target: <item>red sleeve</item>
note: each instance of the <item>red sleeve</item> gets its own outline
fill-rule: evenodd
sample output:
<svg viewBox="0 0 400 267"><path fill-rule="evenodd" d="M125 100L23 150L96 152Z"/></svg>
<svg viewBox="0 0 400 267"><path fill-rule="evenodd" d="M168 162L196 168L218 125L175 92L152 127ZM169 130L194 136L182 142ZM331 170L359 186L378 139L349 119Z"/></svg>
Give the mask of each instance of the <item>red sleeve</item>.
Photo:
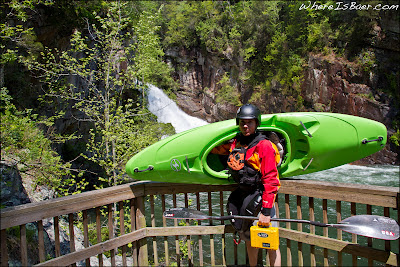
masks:
<svg viewBox="0 0 400 267"><path fill-rule="evenodd" d="M264 190L262 197L263 201L262 205L263 209L271 209L275 201L276 195L280 187L279 175L276 164L275 155L276 151L273 147L270 141L266 140L262 141L258 144L260 146L258 152L260 157L261 163L261 172L262 176L261 178ZM263 212L265 216L266 214Z"/></svg>

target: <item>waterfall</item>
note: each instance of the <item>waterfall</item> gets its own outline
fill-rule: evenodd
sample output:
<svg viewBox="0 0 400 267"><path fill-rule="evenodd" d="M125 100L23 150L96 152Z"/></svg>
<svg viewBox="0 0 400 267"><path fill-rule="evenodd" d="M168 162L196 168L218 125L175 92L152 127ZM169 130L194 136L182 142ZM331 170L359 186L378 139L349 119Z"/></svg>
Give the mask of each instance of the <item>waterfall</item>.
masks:
<svg viewBox="0 0 400 267"><path fill-rule="evenodd" d="M207 122L196 117L191 116L182 111L173 100L172 100L160 89L152 85L148 85L148 107L150 111L158 117L158 122L167 123L171 123L175 129L176 133L182 132L190 129L208 124Z"/></svg>

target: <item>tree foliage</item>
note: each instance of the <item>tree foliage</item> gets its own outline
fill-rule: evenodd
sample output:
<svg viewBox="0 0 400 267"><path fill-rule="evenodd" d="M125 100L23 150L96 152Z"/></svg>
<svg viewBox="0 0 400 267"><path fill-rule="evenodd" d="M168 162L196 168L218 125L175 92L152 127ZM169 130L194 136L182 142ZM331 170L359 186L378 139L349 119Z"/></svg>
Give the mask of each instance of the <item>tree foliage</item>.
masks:
<svg viewBox="0 0 400 267"><path fill-rule="evenodd" d="M163 54L156 31L159 11L152 13L142 11L136 20L132 20L131 3L115 1L107 3L101 11L92 11L92 18L85 18L85 29L75 29L71 37L69 49L61 51L56 48L44 47L39 54L36 50L26 49L23 54L16 50L12 52L14 58L41 79L43 94L39 97L43 103L47 104L54 115L47 119L53 121L69 118L75 118L83 128L89 130L85 137L85 132L78 133L86 140L86 147L81 156L101 167L100 181L93 183L100 187L120 184L126 177L124 169L126 161L137 152L158 140L163 136L173 132L172 126L157 123L156 119L146 108L142 97L145 93L146 87L145 83L169 78L160 77L160 73L165 75L170 71L162 60ZM15 37L21 27L6 26L14 31L9 34L11 40L19 47ZM89 183L82 177L80 181L85 185Z"/></svg>
<svg viewBox="0 0 400 267"><path fill-rule="evenodd" d="M79 193L86 186L85 181L80 181L76 179L80 174L79 170L72 168L71 162L64 162L58 154L52 148L53 140L48 139L42 131L35 115L31 114L31 110L22 111L18 111L15 106L11 103L11 98L5 88L1 88L1 108L0 112L1 118L0 128L1 136L0 140L1 148L1 156L2 160L9 162L22 173L33 178L34 186L41 185L45 185L52 189L56 196L59 195Z"/></svg>

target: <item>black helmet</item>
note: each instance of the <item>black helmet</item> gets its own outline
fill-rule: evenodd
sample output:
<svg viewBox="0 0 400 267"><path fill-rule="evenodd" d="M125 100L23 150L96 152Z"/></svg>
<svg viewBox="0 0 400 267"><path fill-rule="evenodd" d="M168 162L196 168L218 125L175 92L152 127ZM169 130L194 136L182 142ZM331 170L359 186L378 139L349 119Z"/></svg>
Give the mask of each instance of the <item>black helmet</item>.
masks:
<svg viewBox="0 0 400 267"><path fill-rule="evenodd" d="M239 125L239 120L242 119L256 119L257 123L257 127L260 125L261 121L261 113L259 109L254 105L250 104L246 104L242 106L237 110L236 121L236 125Z"/></svg>

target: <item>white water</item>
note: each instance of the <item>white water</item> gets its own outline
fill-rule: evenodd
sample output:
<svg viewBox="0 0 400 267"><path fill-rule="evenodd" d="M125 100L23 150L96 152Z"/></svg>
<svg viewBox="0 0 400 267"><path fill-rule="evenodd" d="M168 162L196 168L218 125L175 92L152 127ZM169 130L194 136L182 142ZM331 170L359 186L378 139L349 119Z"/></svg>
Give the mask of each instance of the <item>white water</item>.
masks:
<svg viewBox="0 0 400 267"><path fill-rule="evenodd" d="M373 165L363 166L346 164L338 167L314 173L304 175L296 176L295 178L311 180L328 181L332 182L349 183L372 185L386 186L395 187L399 187L400 183L399 179L400 175L399 166L389 165Z"/></svg>
<svg viewBox="0 0 400 267"><path fill-rule="evenodd" d="M396 187L400 186L399 180L400 176L399 166L385 165L376 165L366 166L350 165L345 165L311 174L296 176L295 178L311 180L328 181L334 182L351 183L386 186ZM195 117L186 114L160 89L149 84L148 94L149 110L158 117L158 122L171 123L175 129L177 133L200 126L208 124L207 122Z"/></svg>
<svg viewBox="0 0 400 267"><path fill-rule="evenodd" d="M148 107L151 112L158 117L158 121L164 123L171 123L175 129L176 133L178 133L197 127L202 126L207 124L207 122L196 117L191 116L187 114L180 109L175 102L170 99L162 90L152 85L149 85L148 92L148 99L149 105Z"/></svg>

